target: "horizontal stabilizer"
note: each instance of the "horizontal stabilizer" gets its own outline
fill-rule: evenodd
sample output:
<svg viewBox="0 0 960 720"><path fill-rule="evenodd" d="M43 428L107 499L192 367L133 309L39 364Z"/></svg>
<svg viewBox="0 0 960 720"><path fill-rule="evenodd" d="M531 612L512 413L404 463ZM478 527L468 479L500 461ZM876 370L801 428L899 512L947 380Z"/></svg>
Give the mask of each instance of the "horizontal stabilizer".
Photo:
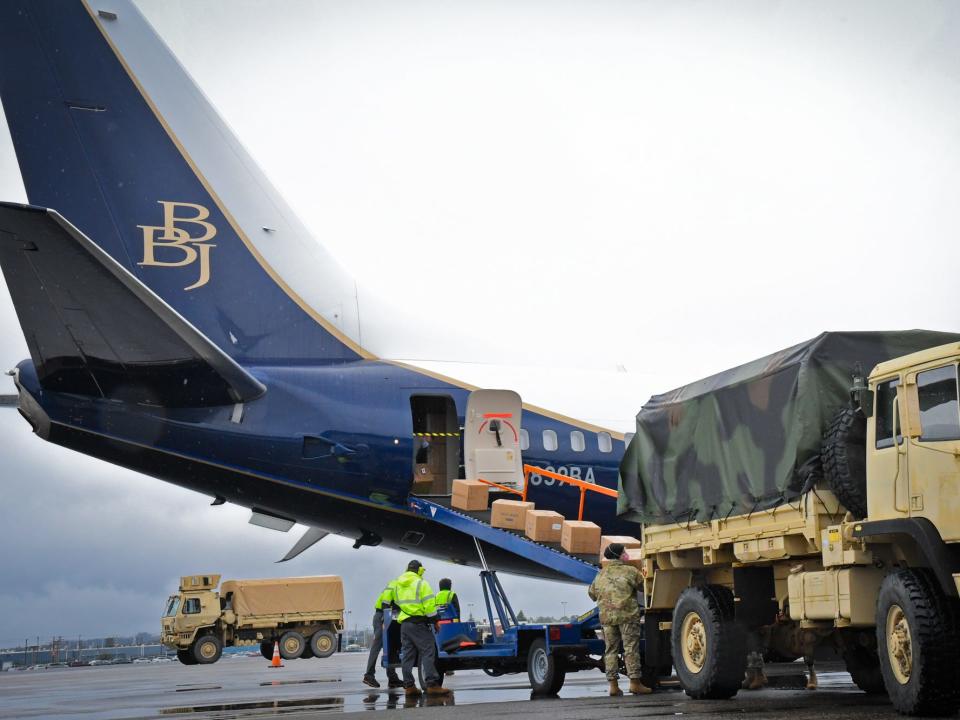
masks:
<svg viewBox="0 0 960 720"><path fill-rule="evenodd" d="M43 388L50 390L167 407L194 407L231 404L255 399L264 393L266 388L109 255L52 209L0 202L0 263Z"/></svg>
<svg viewBox="0 0 960 720"><path fill-rule="evenodd" d="M314 527L310 527L285 556L277 562L286 562L298 556L324 538L330 533L319 528Z"/></svg>

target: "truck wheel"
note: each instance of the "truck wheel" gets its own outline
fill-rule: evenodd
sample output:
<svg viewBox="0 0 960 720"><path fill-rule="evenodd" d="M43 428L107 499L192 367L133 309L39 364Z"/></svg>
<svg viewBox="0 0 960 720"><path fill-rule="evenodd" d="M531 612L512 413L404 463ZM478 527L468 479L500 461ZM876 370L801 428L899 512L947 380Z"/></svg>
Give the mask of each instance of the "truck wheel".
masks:
<svg viewBox="0 0 960 720"><path fill-rule="evenodd" d="M264 658L268 660L272 660L273 656L273 651L274 643L271 641L265 641L260 643L260 650L261 654Z"/></svg>
<svg viewBox="0 0 960 720"><path fill-rule="evenodd" d="M566 671L561 660L551 653L547 651L546 642L543 638L536 638L531 644L528 652L527 663L528 676L533 693L540 695L556 695L564 684Z"/></svg>
<svg viewBox="0 0 960 720"><path fill-rule="evenodd" d="M314 653L311 647L310 640L311 639L307 639L304 645L303 651L300 657L302 659L311 659L315 657Z"/></svg>
<svg viewBox="0 0 960 720"><path fill-rule="evenodd" d="M326 658L331 656L336 652L337 644L336 634L328 629L323 629L316 632L310 639L309 645L314 656L318 658Z"/></svg>
<svg viewBox="0 0 960 720"><path fill-rule="evenodd" d="M848 671L857 687L868 694L886 694L879 656L871 649L864 647L849 647L843 651L842 655Z"/></svg>
<svg viewBox="0 0 960 720"><path fill-rule="evenodd" d="M180 662L185 665L194 665L198 664L192 653L191 649L178 649L176 652L177 657Z"/></svg>
<svg viewBox="0 0 960 720"><path fill-rule="evenodd" d="M286 660L298 658L302 655L306 642L304 636L298 632L290 630L282 634L279 641L279 649L281 657Z"/></svg>
<svg viewBox="0 0 960 720"><path fill-rule="evenodd" d="M715 584L688 588L681 593L674 610L671 633L671 648L677 675L687 695L696 699L725 699L735 696L740 687L746 670L746 632L736 621L734 615L734 597L730 589Z"/></svg>
<svg viewBox="0 0 960 720"><path fill-rule="evenodd" d="M204 635L194 641L191 650L194 658L197 664L211 664L217 662L220 658L222 654L222 643L218 636L212 635Z"/></svg>
<svg viewBox="0 0 960 720"><path fill-rule="evenodd" d="M858 520L867 516L866 469L866 419L862 414L850 408L840 410L828 427L821 448L821 462L824 475L829 487L848 511Z"/></svg>
<svg viewBox="0 0 960 720"><path fill-rule="evenodd" d="M931 573L924 569L908 569L887 575L881 586L877 604L877 639L884 684L895 709L904 714L935 716L951 715L960 707L960 692L956 676L960 653L956 601L945 597Z"/></svg>

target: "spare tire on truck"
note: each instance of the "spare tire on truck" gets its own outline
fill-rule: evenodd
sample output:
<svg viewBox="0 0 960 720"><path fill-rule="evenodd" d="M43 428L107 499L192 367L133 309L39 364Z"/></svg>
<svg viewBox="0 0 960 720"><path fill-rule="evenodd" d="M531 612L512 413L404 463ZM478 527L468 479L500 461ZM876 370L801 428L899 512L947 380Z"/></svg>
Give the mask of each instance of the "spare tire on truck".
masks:
<svg viewBox="0 0 960 720"><path fill-rule="evenodd" d="M836 414L826 431L821 450L821 460L823 473L829 487L846 509L857 519L863 519L867 514L866 465L866 419L863 414L851 408L845 408Z"/></svg>

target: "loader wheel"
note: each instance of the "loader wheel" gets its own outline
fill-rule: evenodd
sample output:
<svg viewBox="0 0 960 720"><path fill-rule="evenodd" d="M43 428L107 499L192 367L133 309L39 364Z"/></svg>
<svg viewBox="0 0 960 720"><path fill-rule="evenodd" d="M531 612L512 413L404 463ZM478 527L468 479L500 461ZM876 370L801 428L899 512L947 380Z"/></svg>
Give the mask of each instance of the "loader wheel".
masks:
<svg viewBox="0 0 960 720"><path fill-rule="evenodd" d="M674 610L671 634L671 648L677 675L687 695L696 699L726 699L735 696L742 683L746 667L746 631L734 618L734 596L730 589L715 584L688 588L681 593Z"/></svg>
<svg viewBox="0 0 960 720"><path fill-rule="evenodd" d="M866 470L866 417L849 407L838 412L828 427L821 448L821 462L824 475L829 487L848 511L858 520L867 516Z"/></svg>
<svg viewBox="0 0 960 720"><path fill-rule="evenodd" d="M261 654L264 658L268 660L272 660L273 656L273 651L274 643L271 641L265 641L260 643L260 650Z"/></svg>
<svg viewBox="0 0 960 720"><path fill-rule="evenodd" d="M298 632L292 630L283 633L280 638L279 643L279 651L282 658L288 660L298 658L302 655L306 642L304 636Z"/></svg>
<svg viewBox="0 0 960 720"><path fill-rule="evenodd" d="M212 664L218 661L222 654L222 643L218 636L212 635L204 635L197 639L192 646L191 651L194 658L197 664Z"/></svg>
<svg viewBox="0 0 960 720"><path fill-rule="evenodd" d="M566 670L563 665L563 661L547 650L546 643L543 638L536 638L531 644L528 652L527 667L530 684L535 695L556 695L562 687L565 680Z"/></svg>
<svg viewBox="0 0 960 720"><path fill-rule="evenodd" d="M907 715L941 716L953 714L960 706L960 694L956 674L960 656L957 601L944 595L931 572L925 569L909 569L890 574L883 580L878 597L876 629L884 685L896 710Z"/></svg>
<svg viewBox="0 0 960 720"><path fill-rule="evenodd" d="M187 665L194 665L198 664L192 653L191 649L178 649L176 652L177 658L182 664Z"/></svg>
<svg viewBox="0 0 960 720"><path fill-rule="evenodd" d="M868 694L886 694L880 663L880 659L877 653L870 648L857 646L845 649L842 654L848 672L859 689Z"/></svg>
<svg viewBox="0 0 960 720"><path fill-rule="evenodd" d="M336 652L337 646L337 639L335 633L326 629L316 631L311 637L309 644L314 656L318 658L326 658L331 656Z"/></svg>

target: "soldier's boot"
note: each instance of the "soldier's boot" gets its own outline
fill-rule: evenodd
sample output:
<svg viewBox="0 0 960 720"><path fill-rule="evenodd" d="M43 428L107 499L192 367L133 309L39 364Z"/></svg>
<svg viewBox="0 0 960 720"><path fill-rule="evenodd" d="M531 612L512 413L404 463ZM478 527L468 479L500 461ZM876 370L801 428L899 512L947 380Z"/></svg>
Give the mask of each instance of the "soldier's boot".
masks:
<svg viewBox="0 0 960 720"><path fill-rule="evenodd" d="M631 694L640 695L650 694L654 691L644 684L641 679L631 678L630 680L629 691Z"/></svg>
<svg viewBox="0 0 960 720"><path fill-rule="evenodd" d="M618 679L613 679L609 681L609 696L613 697L622 696L623 694L622 690L619 688Z"/></svg>
<svg viewBox="0 0 960 720"><path fill-rule="evenodd" d="M427 689L427 696L448 696L453 692L449 689L439 685L429 686Z"/></svg>
<svg viewBox="0 0 960 720"><path fill-rule="evenodd" d="M814 690L818 689L818 679L814 668L811 663L808 667L808 677L806 687L807 690Z"/></svg>
<svg viewBox="0 0 960 720"><path fill-rule="evenodd" d="M421 691L415 686L408 686L403 689L407 698L419 698L421 695Z"/></svg>
<svg viewBox="0 0 960 720"><path fill-rule="evenodd" d="M748 668L742 685L742 689L751 690L758 690L767 686L768 682L767 678L762 668Z"/></svg>

